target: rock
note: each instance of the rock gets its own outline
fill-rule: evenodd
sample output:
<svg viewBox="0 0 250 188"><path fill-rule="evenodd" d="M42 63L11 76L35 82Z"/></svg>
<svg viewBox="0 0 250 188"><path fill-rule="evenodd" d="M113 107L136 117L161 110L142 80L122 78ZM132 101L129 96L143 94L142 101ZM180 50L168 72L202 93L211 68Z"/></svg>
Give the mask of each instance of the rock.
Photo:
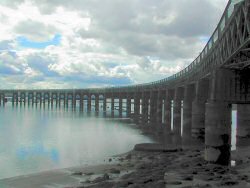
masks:
<svg viewBox="0 0 250 188"><path fill-rule="evenodd" d="M134 150L137 151L144 151L159 152L177 152L178 150L178 149L172 146L169 146L167 149L164 145L155 143L144 143L142 144L137 144L134 146Z"/></svg>
<svg viewBox="0 0 250 188"><path fill-rule="evenodd" d="M82 176L84 174L81 172L73 172L72 175L77 175Z"/></svg>
<svg viewBox="0 0 250 188"><path fill-rule="evenodd" d="M91 183L91 181L89 180L87 180L83 183Z"/></svg>
<svg viewBox="0 0 250 188"><path fill-rule="evenodd" d="M154 182L153 181L151 178L146 180L142 183L146 184L150 182Z"/></svg>
<svg viewBox="0 0 250 188"><path fill-rule="evenodd" d="M199 163L195 166L203 166L201 165L203 164Z"/></svg>
<svg viewBox="0 0 250 188"><path fill-rule="evenodd" d="M124 158L119 158L118 160L122 162L124 161Z"/></svg>
<svg viewBox="0 0 250 188"><path fill-rule="evenodd" d="M170 181L165 183L168 185L181 185L183 183L179 181Z"/></svg>
<svg viewBox="0 0 250 188"><path fill-rule="evenodd" d="M187 176L189 177L184 177L183 180L188 181L192 181L193 179L193 177L191 176Z"/></svg>
<svg viewBox="0 0 250 188"><path fill-rule="evenodd" d="M120 174L120 170L113 168L109 170L110 172L111 173L116 174Z"/></svg>
<svg viewBox="0 0 250 188"><path fill-rule="evenodd" d="M102 177L98 177L91 182L93 183L99 183L104 181L109 180L109 175L105 173Z"/></svg>
<svg viewBox="0 0 250 188"><path fill-rule="evenodd" d="M219 185L226 186L224 185L229 186L240 184L238 183L240 182L235 181L227 181L223 182Z"/></svg>
<svg viewBox="0 0 250 188"><path fill-rule="evenodd" d="M125 159L127 160L131 160L132 156L131 154L128 154Z"/></svg>
<svg viewBox="0 0 250 188"><path fill-rule="evenodd" d="M89 176L95 174L92 172L88 172L84 173L85 175Z"/></svg>
<svg viewBox="0 0 250 188"><path fill-rule="evenodd" d="M103 177L105 180L109 180L109 176L106 172L103 176Z"/></svg>

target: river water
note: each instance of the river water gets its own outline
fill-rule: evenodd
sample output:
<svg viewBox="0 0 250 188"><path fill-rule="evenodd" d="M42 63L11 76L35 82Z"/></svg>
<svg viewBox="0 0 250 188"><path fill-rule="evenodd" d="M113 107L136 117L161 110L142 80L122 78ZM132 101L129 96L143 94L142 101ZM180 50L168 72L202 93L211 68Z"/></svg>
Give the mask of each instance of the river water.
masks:
<svg viewBox="0 0 250 188"><path fill-rule="evenodd" d="M126 152L132 149L135 144L145 142L153 142L150 138L142 135L138 129L133 128L133 125L116 119L104 118L102 112L97 117L95 113L91 114L77 110L78 108L74 111L70 108L49 108L45 103L45 107L36 106L13 106L7 103L5 107L0 107L0 179L15 176L55 169L90 164L96 164L103 163L104 158L117 154Z"/></svg>
<svg viewBox="0 0 250 188"><path fill-rule="evenodd" d="M90 114L86 112L88 107L86 105L84 111L79 111L79 104L73 111L70 104L68 108L62 107L49 107L48 104L42 105L24 105L13 106L8 102L6 106L0 106L0 179L43 171L82 165L97 164L103 163L104 158L129 151L138 143L153 142L151 139L141 134L139 130L134 128L132 124L127 121L116 118L108 118L112 114L107 111L105 118L102 110L98 115L94 112ZM235 150L236 138L236 120L237 112L232 110L232 150ZM118 111L115 111L115 117L119 116ZM110 103L108 103L107 108L110 112Z"/></svg>

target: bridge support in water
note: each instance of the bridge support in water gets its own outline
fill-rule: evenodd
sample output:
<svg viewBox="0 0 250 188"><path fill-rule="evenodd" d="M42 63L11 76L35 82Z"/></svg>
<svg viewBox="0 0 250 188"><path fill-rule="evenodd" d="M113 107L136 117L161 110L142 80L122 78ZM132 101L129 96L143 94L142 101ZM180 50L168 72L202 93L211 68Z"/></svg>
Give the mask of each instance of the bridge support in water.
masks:
<svg viewBox="0 0 250 188"><path fill-rule="evenodd" d="M148 92L143 92L142 97L142 116L141 123L145 125L149 124L148 123L149 117L148 119L149 107L149 96Z"/></svg>
<svg viewBox="0 0 250 188"><path fill-rule="evenodd" d="M194 93L195 97L192 103L192 124L191 128L192 140L192 145L196 147L204 147L205 137L205 105L208 98L209 82L209 80L205 79L201 79L196 83L196 87L195 89L196 93L195 94Z"/></svg>
<svg viewBox="0 0 250 188"><path fill-rule="evenodd" d="M206 125L205 132L205 160L216 163L224 165L228 165L230 163L231 145L231 105L227 103L218 101L209 101L206 105L206 114L205 127Z"/></svg>
<svg viewBox="0 0 250 188"><path fill-rule="evenodd" d="M156 125L155 125L157 128L158 135L161 136L163 135L163 129L162 118L163 102L163 96L164 92L162 90L158 90L157 93L156 109Z"/></svg>
<svg viewBox="0 0 250 188"><path fill-rule="evenodd" d="M126 114L128 118L131 117L131 98L130 94L127 94L127 98L126 103L127 103L126 110Z"/></svg>
<svg viewBox="0 0 250 188"><path fill-rule="evenodd" d="M226 101L228 89L230 88L230 81L232 77L232 71L228 70L219 69L219 70L213 72L210 85L211 87L210 92L210 96L208 102L206 103L205 124L205 159L210 162L213 162L224 165L229 165L231 158L230 159L231 150L231 120L232 108L230 103Z"/></svg>
<svg viewBox="0 0 250 188"><path fill-rule="evenodd" d="M165 93L165 101L164 106L165 104L164 113L164 123L163 127L164 135L164 144L167 148L167 146L172 144L172 136L171 131L172 133L171 126L171 122L172 114L171 116L172 107L172 103L174 96L174 90L168 89L167 89Z"/></svg>
<svg viewBox="0 0 250 188"><path fill-rule="evenodd" d="M174 100L173 118L173 143L176 147L180 147L181 148L182 139L181 134L181 124L182 106L182 102L184 95L184 89L183 87L180 87L176 88Z"/></svg>
<svg viewBox="0 0 250 188"><path fill-rule="evenodd" d="M192 125L192 102L195 96L195 86L194 84L190 84L185 87L183 105L183 126L182 143L182 147L184 150L187 146L188 149L192 144L192 131L191 133Z"/></svg>
<svg viewBox="0 0 250 188"><path fill-rule="evenodd" d="M249 146L250 144L250 104L238 104L237 107L237 129L236 134L237 132L237 137L236 148L239 149L243 147Z"/></svg>

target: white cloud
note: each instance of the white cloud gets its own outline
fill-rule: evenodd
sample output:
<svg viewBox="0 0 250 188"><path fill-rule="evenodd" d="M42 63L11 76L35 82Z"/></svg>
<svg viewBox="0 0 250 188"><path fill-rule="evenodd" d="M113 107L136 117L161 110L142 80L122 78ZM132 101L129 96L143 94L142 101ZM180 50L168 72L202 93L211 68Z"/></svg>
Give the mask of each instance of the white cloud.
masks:
<svg viewBox="0 0 250 188"><path fill-rule="evenodd" d="M4 62L0 70L0 74L6 71L2 87L16 87L17 82L22 87L44 88L85 87L104 86L118 84L143 83L163 78L175 73L185 67L197 56L204 46L204 40L200 40L211 34L219 19L226 4L226 0L180 0L176 1L168 0L153 1L149 0L142 1L136 0L106 0L102 1L86 0L61 1L13 0L13 1L0 1L0 62ZM36 42L45 42L52 39L57 34L61 35L60 45L55 46L51 45L43 49L25 48L15 41L17 37L21 36Z"/></svg>

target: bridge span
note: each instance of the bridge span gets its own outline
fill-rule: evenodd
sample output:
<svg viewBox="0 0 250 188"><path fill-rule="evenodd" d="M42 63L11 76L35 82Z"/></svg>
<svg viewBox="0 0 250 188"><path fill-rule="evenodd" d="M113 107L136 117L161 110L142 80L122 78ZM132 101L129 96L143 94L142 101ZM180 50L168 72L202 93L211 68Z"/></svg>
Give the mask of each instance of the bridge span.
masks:
<svg viewBox="0 0 250 188"><path fill-rule="evenodd" d="M230 161L231 127L231 119L232 105L237 103L237 148L239 148L250 145L250 38L250 0L243 0L236 4L229 2L215 30L207 44L197 58L187 67L183 70L167 78L157 81L149 83L137 85L117 87L88 89L81 89L15 90L0 90L0 104L5 105L8 96L13 104L31 103L38 105L46 102L60 105L62 100L64 105L68 105L70 100L74 108L78 100L81 109L86 101L88 111L91 111L91 98L95 99L95 112L100 111L99 101L102 100L102 110L107 112L107 99L111 100L111 112L113 115L115 110L114 103L115 99L119 99L119 113L122 114L123 105L125 100L126 106L126 115L133 118L136 122L145 125L149 125L157 132L163 134L167 141L167 144L172 144L180 148L187 148L196 146L205 148L205 160L224 165L228 165ZM171 130L171 121L173 118L173 127ZM133 109L133 116L131 116L131 106ZM181 131L181 124L183 124L183 131Z"/></svg>

